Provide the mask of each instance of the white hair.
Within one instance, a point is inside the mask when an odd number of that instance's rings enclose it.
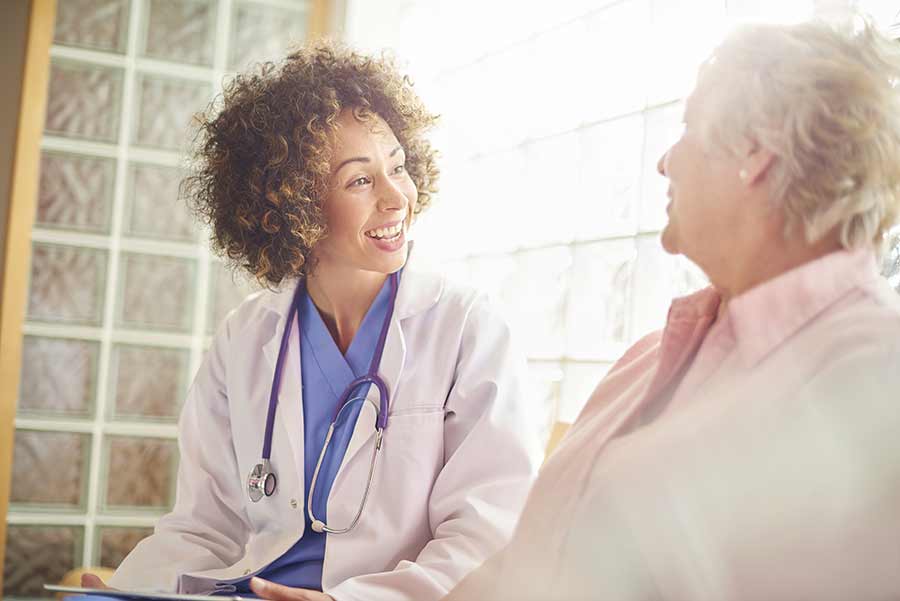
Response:
[[[728,36],[701,68],[698,83],[712,99],[706,138],[709,145],[734,153],[753,144],[770,151],[776,157],[769,174],[773,201],[786,212],[788,236],[799,226],[809,244],[836,230],[845,249],[879,244],[900,213],[900,43],[888,39],[866,21],[856,31],[819,22],[791,25],[746,25]]]

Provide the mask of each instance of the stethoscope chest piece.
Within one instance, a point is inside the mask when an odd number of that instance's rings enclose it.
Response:
[[[264,459],[262,463],[256,464],[252,470],[248,478],[248,493],[251,501],[256,502],[260,501],[264,496],[269,497],[274,493],[277,481],[268,459]]]

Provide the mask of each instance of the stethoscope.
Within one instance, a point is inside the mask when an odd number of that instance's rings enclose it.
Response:
[[[352,381],[339,398],[337,409],[330,425],[314,470],[307,499],[307,512],[314,531],[318,533],[343,534],[352,530],[358,523],[368,498],[379,452],[382,446],[383,434],[388,422],[389,396],[386,384],[377,373],[381,360],[388,331],[392,317],[399,284],[399,271],[389,275],[391,290],[389,305],[368,372]],[[359,508],[350,525],[343,529],[331,527],[315,517],[312,506],[317,481],[321,466],[334,433],[336,425],[344,408],[357,401],[368,401],[377,412],[375,427],[375,441],[367,481]],[[290,335],[295,315],[299,326],[299,304],[304,286],[301,281],[296,288],[291,308],[282,337],[270,394],[262,454],[262,461],[253,468],[248,478],[248,493],[252,503],[274,494],[277,484],[277,479],[270,462],[272,438],[279,386]],[[361,397],[351,398],[352,393],[360,387],[373,384],[379,391],[379,406],[369,399]]]

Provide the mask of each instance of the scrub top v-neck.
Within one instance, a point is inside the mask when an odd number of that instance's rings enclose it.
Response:
[[[345,355],[341,353],[309,295],[304,290],[299,301],[300,333],[300,353],[302,380],[302,402],[304,422],[304,471],[305,491],[309,491],[313,473],[329,427],[337,409],[339,397],[354,379],[367,373],[390,305],[390,283],[386,280],[364,318]],[[325,549],[326,533],[313,532],[307,511],[303,508],[306,524],[304,534],[288,551],[257,574],[261,578],[293,587],[321,590],[322,571]],[[340,415],[332,440],[322,464],[313,501],[314,514],[319,519],[327,523],[327,499],[349,443],[357,417],[364,403],[354,401]],[[249,594],[249,579],[235,584],[237,594]],[[364,399],[370,385],[366,385],[353,392],[352,399]]]

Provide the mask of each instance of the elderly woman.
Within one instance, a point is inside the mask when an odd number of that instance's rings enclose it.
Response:
[[[211,226],[214,246],[269,289],[251,296],[224,321],[192,386],[180,420],[180,465],[176,506],[121,564],[110,584],[118,588],[249,595],[283,600],[412,601],[436,600],[508,539],[533,477],[540,451],[524,378],[525,363],[511,342],[508,328],[481,296],[407,264],[409,228],[437,188],[434,154],[424,135],[434,120],[392,63],[328,45],[301,48],[281,63],[233,79],[219,108],[204,117],[198,170],[188,184],[195,207]],[[92,574],[82,581],[87,586],[102,586]]]
[[[700,70],[697,85],[686,104],[684,133],[659,162],[659,172],[669,179],[669,221],[661,238],[666,251],[684,254],[706,272],[713,286],[672,303],[665,329],[636,342],[600,383],[559,450],[544,466],[509,545],[466,579],[446,599],[455,601],[548,600],[867,600],[900,599],[900,299],[875,268],[878,247],[900,208],[900,49],[869,27],[853,34],[811,22],[794,26],[747,26],[727,38]]]

